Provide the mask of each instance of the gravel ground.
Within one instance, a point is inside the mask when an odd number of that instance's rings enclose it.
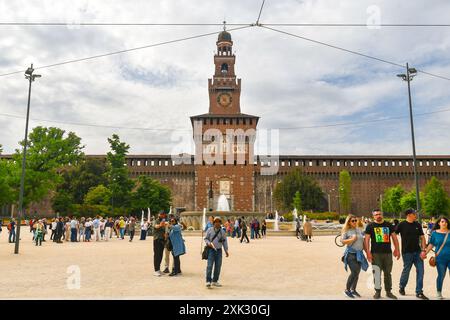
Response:
[[[175,277],[153,277],[153,258],[151,237],[144,241],[136,239],[131,242],[114,238],[110,242],[70,243],[58,244],[46,241],[39,247],[34,246],[27,228],[22,229],[22,240],[19,255],[13,255],[14,245],[7,243],[7,232],[5,227],[0,237],[0,255],[1,285],[0,299],[200,299],[346,299],[343,294],[347,275],[340,260],[343,250],[335,245],[333,236],[322,236],[313,238],[313,243],[306,243],[293,237],[272,237],[241,244],[235,239],[229,239],[230,258],[224,256],[220,281],[224,287],[211,289],[205,287],[205,275],[206,262],[200,259],[202,245],[200,237],[185,237],[188,253],[180,258],[183,275]],[[361,272],[358,290],[365,299],[371,299],[373,293],[371,272]],[[435,297],[436,270],[426,263],[424,292],[432,298]],[[402,264],[402,260],[394,262],[393,277],[394,293],[397,293]],[[400,299],[414,299],[415,272],[413,267],[407,289],[407,296]],[[450,298],[450,281],[448,275],[445,280],[443,295]],[[79,289],[75,279],[79,271]]]

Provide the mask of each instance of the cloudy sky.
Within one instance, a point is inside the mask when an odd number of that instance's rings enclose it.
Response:
[[[261,117],[258,129],[279,129],[280,154],[316,155],[349,154],[411,154],[411,148],[406,83],[395,76],[405,71],[398,67],[357,56],[259,27],[231,31],[236,55],[236,73],[242,80],[241,111]],[[82,139],[87,154],[102,154],[108,151],[107,137],[115,133],[131,145],[131,154],[171,154],[183,151],[190,152],[191,128],[189,116],[208,112],[207,80],[214,73],[213,59],[217,34],[199,38],[86,61],[37,70],[43,77],[33,84],[31,126],[55,126],[77,133]],[[379,1],[353,0],[267,0],[259,23],[369,23],[369,27],[274,27],[291,33],[402,64],[408,63],[416,68],[450,78],[450,27],[388,27],[374,28],[373,23],[449,24],[450,1],[444,0]],[[219,26],[20,26],[0,25],[0,74],[23,70],[31,63],[36,67],[213,32],[222,31]],[[86,1],[63,0],[51,1],[0,0],[0,22],[125,23],[221,23],[224,19],[229,23],[254,23],[262,1],[254,0]],[[450,154],[450,81],[419,73],[412,83],[414,110],[419,115],[415,118],[418,154]],[[27,82],[21,73],[0,77],[0,141],[6,154],[13,152],[24,133],[27,93]],[[369,122],[373,119],[398,118],[389,121]],[[343,123],[353,123],[346,126],[329,126]]]

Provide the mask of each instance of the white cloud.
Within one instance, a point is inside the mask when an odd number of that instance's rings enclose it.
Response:
[[[259,125],[263,128],[300,127],[408,115],[406,84],[394,77],[401,69],[264,29],[255,27],[232,32],[236,57],[236,72],[242,79],[241,112],[262,116]],[[189,116],[208,112],[207,78],[213,75],[213,55],[216,37],[212,36],[36,71],[44,76],[33,85],[31,118],[125,127],[144,127],[183,130],[191,130]],[[216,31],[222,27],[121,27],[117,26],[103,27],[16,27],[0,26],[0,73],[24,69],[32,62],[39,66]],[[210,1],[135,1],[131,3],[120,1],[53,1],[33,2],[0,0],[0,21],[117,22],[176,22],[221,23],[224,18],[231,23],[255,22],[261,1],[216,0]],[[450,77],[450,30],[446,28],[346,28],[278,27],[282,30],[400,63],[409,61],[414,67]],[[445,23],[450,5],[446,0],[406,2],[402,4],[390,1],[325,1],[268,0],[261,18],[262,23],[299,22],[365,23],[368,19],[367,6],[379,5],[382,23]],[[291,130],[281,130],[280,152],[287,154],[410,154],[409,119],[353,127],[339,127]],[[86,153],[96,154],[108,152],[107,137],[116,132],[131,146],[131,153],[158,154],[170,153],[175,145],[170,132],[116,129],[56,124],[32,121],[32,125],[55,125],[77,133],[86,145]],[[450,112],[416,118],[417,151],[424,154],[448,154]],[[419,74],[413,82],[414,110],[419,113],[450,108],[450,94],[447,81]],[[27,84],[22,75],[0,77],[0,113],[25,115]],[[0,141],[6,153],[12,152],[23,137],[24,120],[0,116]]]

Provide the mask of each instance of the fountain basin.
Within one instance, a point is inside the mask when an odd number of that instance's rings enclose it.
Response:
[[[215,211],[211,212],[206,212],[206,219],[210,216],[217,216],[221,217],[224,223],[227,219],[235,219],[243,216],[248,224],[252,219],[256,218],[260,222],[265,219],[267,213],[257,212],[253,212],[231,211]],[[192,226],[196,230],[201,230],[202,225],[203,211],[185,211],[181,213],[181,221],[188,227]]]

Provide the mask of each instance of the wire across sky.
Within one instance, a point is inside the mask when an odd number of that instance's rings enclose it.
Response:
[[[259,8],[258,15],[255,23],[225,23],[229,27],[226,31],[236,31],[249,28],[264,29],[269,30],[275,33],[287,35],[291,37],[350,54],[395,67],[405,69],[406,65],[400,63],[353,50],[307,37],[302,35],[279,29],[277,27],[367,27],[367,24],[355,23],[260,23],[261,18],[265,3],[265,0],[263,0]],[[173,27],[182,26],[198,26],[202,27],[213,26],[222,26],[222,23],[135,23],[91,22],[70,23],[58,22],[0,22],[0,27],[13,26],[34,27],[83,26],[87,27],[94,26],[142,26],[169,26]],[[75,59],[65,60],[35,67],[36,70],[56,67],[116,55],[123,54],[134,51],[147,49],[191,40],[216,35],[222,30],[213,32],[202,33],[184,37],[136,47],[123,49]],[[187,130],[174,128],[154,128],[132,127],[60,121],[47,119],[30,119],[35,121],[55,123],[78,126],[134,130],[155,131],[191,131]],[[394,117],[374,119],[340,123],[325,124],[297,127],[275,128],[281,130],[293,130],[348,126],[359,126],[362,124],[367,124],[402,119],[408,117]],[[386,24],[379,24],[376,26],[385,27],[403,27],[401,28],[417,27],[448,28],[450,24],[401,24],[390,23]],[[418,72],[440,79],[449,81],[450,77],[440,75],[423,70],[417,69]],[[438,113],[449,112],[450,108],[435,111],[415,114],[415,116],[424,116]],[[25,70],[18,70],[10,72],[0,73],[0,77],[4,77],[19,74],[23,74]],[[0,113],[0,116],[14,118],[25,118],[19,115]]]

